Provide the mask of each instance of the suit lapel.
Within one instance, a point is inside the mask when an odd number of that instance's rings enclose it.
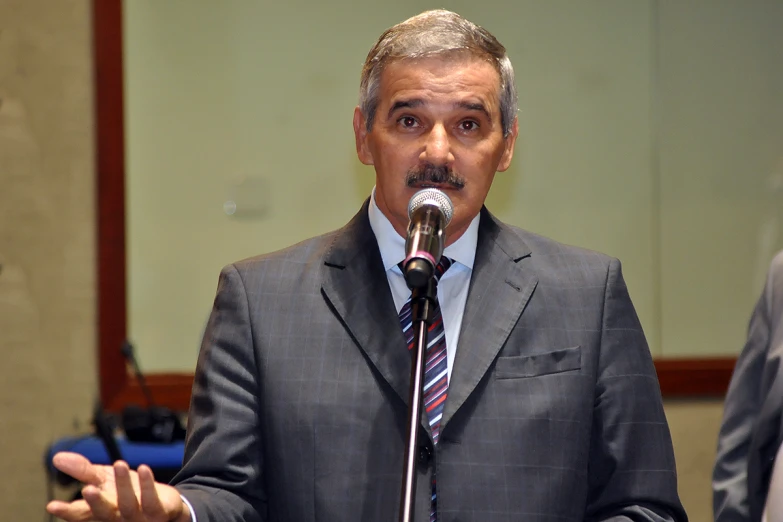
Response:
[[[322,287],[324,295],[370,363],[406,404],[408,400],[408,384],[411,368],[411,359],[401,329],[376,239],[370,225],[367,211],[369,199],[358,214],[342,230],[338,231],[331,249],[325,257],[325,275]]]
[[[453,368],[441,424],[442,432],[456,411],[461,407],[483,377],[504,344],[536,287],[537,279],[529,270],[525,270],[522,260],[530,255],[530,250],[518,235],[497,220],[484,208],[481,213],[476,256]]]

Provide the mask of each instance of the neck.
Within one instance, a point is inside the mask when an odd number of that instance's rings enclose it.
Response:
[[[457,228],[450,226],[445,231],[446,238],[445,247],[448,247],[460,239],[468,229],[472,221],[472,219],[465,224]],[[395,230],[403,239],[407,239],[407,223],[403,226],[398,222],[391,221]],[[384,215],[388,218],[384,212]]]

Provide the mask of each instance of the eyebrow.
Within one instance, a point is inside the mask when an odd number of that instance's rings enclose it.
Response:
[[[454,107],[468,110],[480,112],[485,115],[487,119],[491,122],[492,118],[489,112],[483,103],[479,102],[465,102],[463,101],[454,103]],[[401,100],[394,103],[389,110],[388,115],[389,119],[397,110],[405,108],[414,108],[419,107],[425,104],[424,100],[420,99],[411,99],[409,100]]]
[[[486,108],[484,104],[479,102],[457,102],[454,106],[468,110],[482,112],[490,122],[493,120],[489,112]]]
[[[410,100],[401,100],[394,103],[389,110],[388,115],[389,118],[398,110],[402,108],[413,108],[418,107],[424,105],[424,101],[421,99],[412,99]]]

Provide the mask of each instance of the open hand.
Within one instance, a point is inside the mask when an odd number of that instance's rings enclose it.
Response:
[[[176,489],[166,484],[156,483],[151,469],[145,465],[139,466],[138,472],[130,470],[128,464],[118,460],[113,466],[92,464],[86,457],[75,453],[59,452],[53,458],[54,467],[86,485],[82,490],[83,499],[71,502],[53,501],[46,506],[48,512],[69,522],[97,521],[102,522],[190,522],[190,513]]]

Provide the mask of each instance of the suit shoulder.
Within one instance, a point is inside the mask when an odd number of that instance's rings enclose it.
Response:
[[[517,237],[515,242],[524,244],[526,248],[517,250],[521,252],[528,252],[527,258],[519,260],[537,274],[540,284],[559,288],[603,288],[611,281],[621,280],[621,269],[619,260],[605,254],[585,248],[567,244],[518,227],[506,225],[505,234],[512,234]]]
[[[620,263],[616,258],[603,253],[582,247],[567,244],[545,236],[511,225],[506,225],[511,232],[518,236],[530,248],[532,257],[556,267],[571,265],[575,262],[597,266],[606,267],[613,262]]]
[[[766,278],[766,283],[760,299],[764,301],[767,313],[771,317],[777,317],[783,309],[783,251],[779,251],[770,262]]]
[[[770,263],[769,270],[770,275],[776,278],[780,278],[783,274],[783,250],[779,251],[776,254]]]

